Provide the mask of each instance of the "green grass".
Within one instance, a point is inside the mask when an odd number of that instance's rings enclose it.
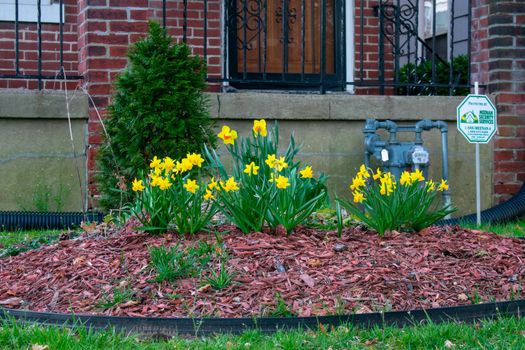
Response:
[[[0,231],[0,257],[16,255],[27,250],[35,249],[43,245],[49,244],[57,240],[62,231],[56,230],[30,230],[28,231],[16,231],[14,232]]]
[[[59,327],[50,327],[24,326],[13,321],[7,321],[0,326],[0,349],[30,349],[32,345],[48,346],[49,350],[58,349],[258,349],[390,349],[525,349],[525,318],[502,318],[494,321],[483,321],[476,325],[469,325],[452,323],[417,326],[399,329],[391,327],[381,328],[377,327],[369,330],[361,329],[350,326],[343,326],[330,330],[304,331],[300,330],[280,331],[271,335],[265,335],[258,331],[248,331],[241,335],[218,335],[211,337],[201,337],[195,338],[179,337],[168,340],[155,340],[141,339],[135,335],[126,335],[113,331],[96,332],[78,328],[71,330]]]
[[[496,234],[511,237],[525,237],[525,220],[521,220],[517,221],[511,222],[504,224],[493,225],[487,224],[483,224],[479,227],[475,224],[461,224],[461,226],[468,228],[479,230],[487,232],[491,232]]]

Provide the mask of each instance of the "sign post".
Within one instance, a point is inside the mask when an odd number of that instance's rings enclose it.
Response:
[[[459,132],[466,138],[469,143],[474,143],[476,148],[475,163],[476,161],[476,203],[477,223],[478,227],[481,223],[480,182],[480,154],[479,143],[488,143],[495,133],[497,129],[497,110],[487,96],[478,94],[478,82],[475,82],[475,89],[474,94],[469,94],[460,104],[457,108],[457,127]]]

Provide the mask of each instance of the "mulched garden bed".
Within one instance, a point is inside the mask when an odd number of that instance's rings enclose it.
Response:
[[[234,275],[234,283],[225,289],[217,290],[203,285],[199,277],[179,279],[172,283],[164,282],[160,284],[152,281],[155,275],[149,263],[148,247],[181,243],[181,247],[193,245],[199,240],[217,241],[213,234],[202,234],[181,238],[174,234],[152,236],[125,228],[106,237],[86,235],[11,257],[0,259],[0,306],[17,309],[64,313],[135,316],[182,317],[221,317],[266,316],[274,314],[282,297],[288,311],[298,316],[305,316],[416,309],[470,304],[474,302],[519,299],[525,286],[525,240],[503,237],[459,227],[432,227],[415,234],[391,232],[384,237],[358,228],[346,228],[340,239],[335,232],[299,227],[291,236],[261,232],[244,235],[232,226],[222,225],[214,229],[222,234],[223,245],[229,256],[226,266]],[[108,309],[100,309],[100,301],[118,288],[127,288],[133,292],[133,298]]]

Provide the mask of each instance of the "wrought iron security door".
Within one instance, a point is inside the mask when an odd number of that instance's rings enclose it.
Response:
[[[271,88],[283,86],[309,87],[329,87],[331,82],[340,81],[336,86],[341,87],[340,77],[343,70],[343,55],[341,27],[343,15],[341,1],[335,0],[235,0],[230,3],[229,12],[229,37],[230,75],[234,84],[254,87]]]

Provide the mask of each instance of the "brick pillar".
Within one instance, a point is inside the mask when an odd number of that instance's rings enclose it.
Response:
[[[147,31],[149,14],[148,5],[148,0],[79,0],[78,5],[78,32],[79,74],[84,75],[84,87],[91,96],[102,117],[104,117],[112,90],[112,82],[114,78],[127,64],[126,54],[129,45],[145,35]],[[102,140],[102,127],[94,106],[90,102],[88,128],[88,187],[90,200],[89,207],[96,207],[97,191],[94,178],[95,172],[95,157]]]
[[[354,79],[357,85],[355,90],[358,95],[378,95],[381,90],[377,87],[359,87],[358,85],[362,78],[365,83],[377,83],[380,77],[379,64],[380,56],[379,47],[380,29],[379,18],[373,10],[382,2],[377,0],[355,0],[354,7],[354,16],[355,20],[354,25],[355,70]],[[382,57],[384,64],[384,79],[385,83],[392,83],[394,78],[394,58],[392,46],[384,34],[383,42],[384,48]],[[393,87],[385,87],[385,94],[389,95],[393,94]]]
[[[525,4],[520,0],[503,0],[499,1],[479,0],[473,0],[472,35],[472,82],[477,80],[482,84],[488,85],[485,93],[494,95],[498,112],[498,131],[495,137],[494,146],[494,193],[496,202],[502,202],[518,191],[525,179],[525,24]]]

